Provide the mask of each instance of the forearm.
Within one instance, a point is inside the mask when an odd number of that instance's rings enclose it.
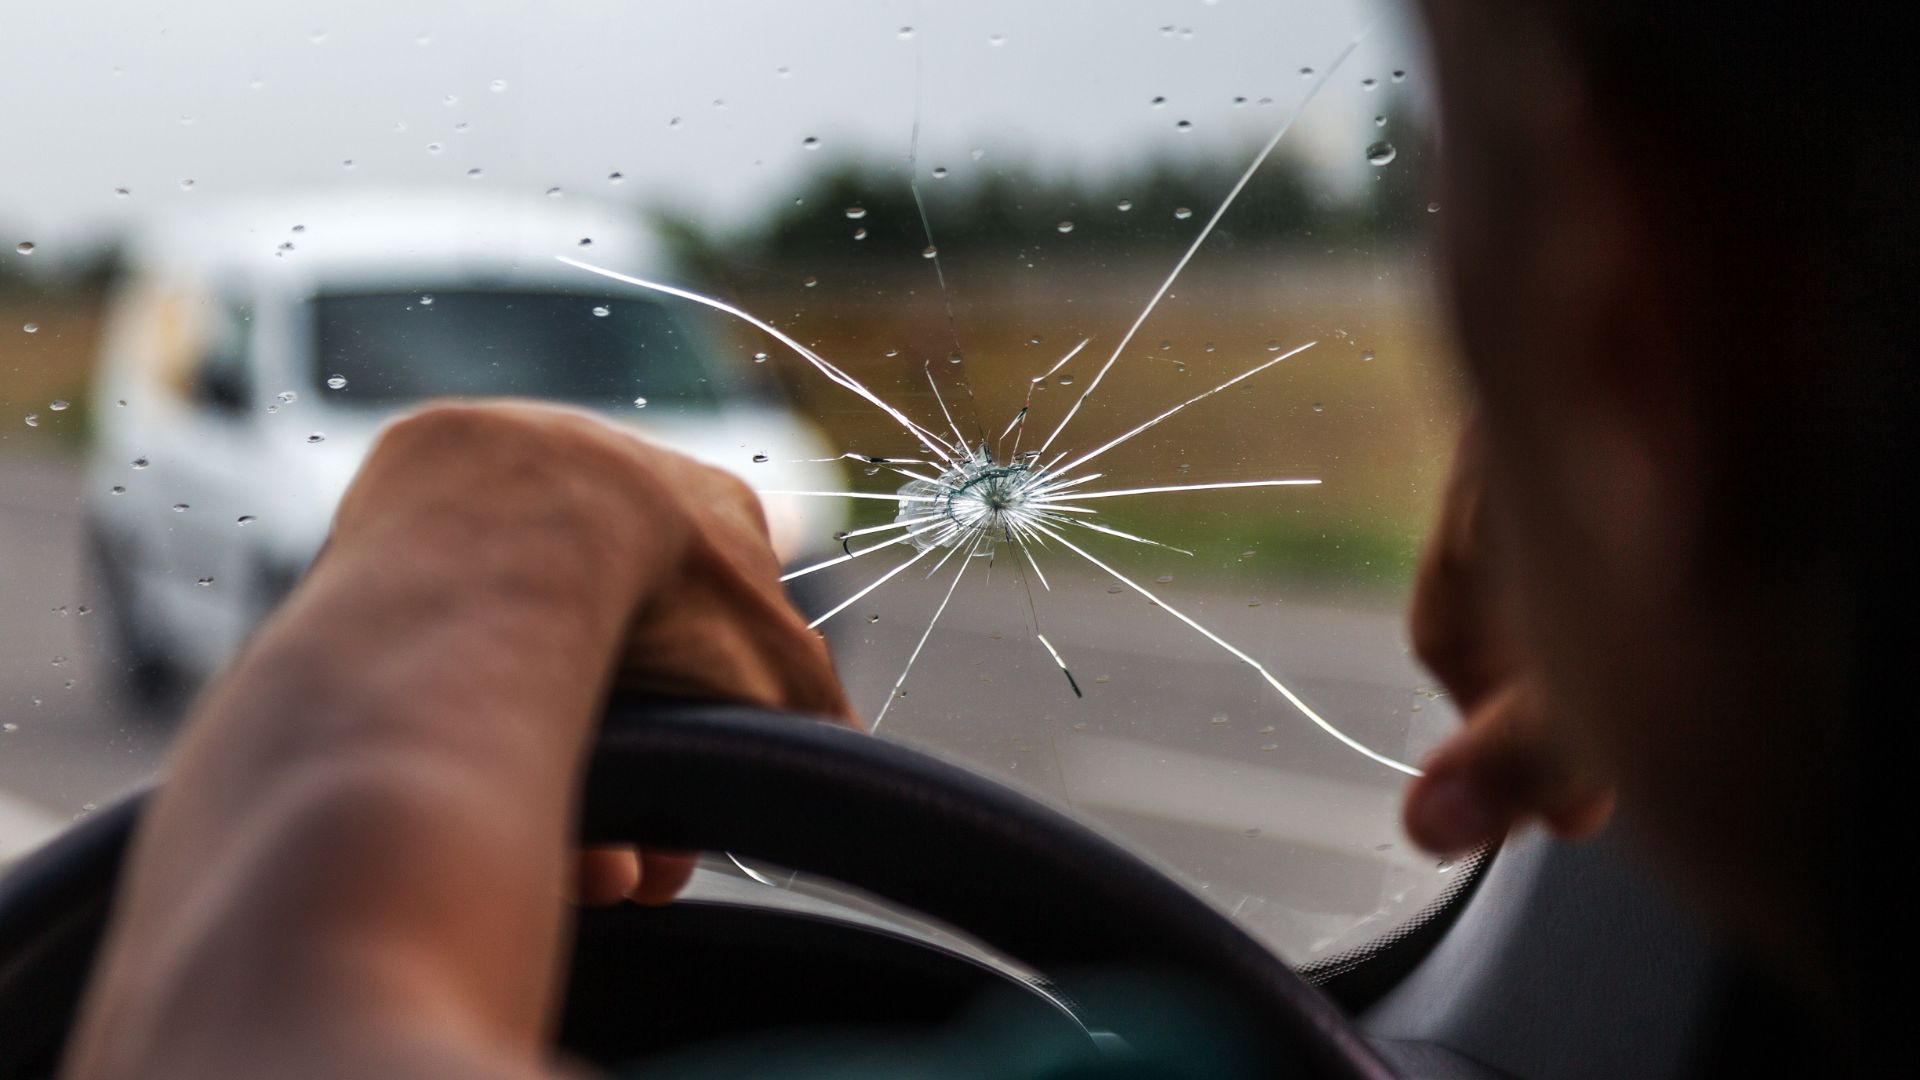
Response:
[[[573,781],[646,561],[621,557],[622,546],[639,544],[633,517],[605,501],[549,491],[503,491],[502,509],[462,508],[425,526],[427,534],[381,535],[378,521],[334,549],[199,707],[146,822],[69,1069],[70,1076],[209,1074],[227,1066],[256,1074],[266,1052],[277,1075],[333,1075],[387,1037],[411,1055],[463,1054],[478,1039],[499,1052],[496,1059],[533,1066],[560,934]]]

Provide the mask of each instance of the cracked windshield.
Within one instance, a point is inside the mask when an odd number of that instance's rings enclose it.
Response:
[[[325,538],[332,509],[383,422],[428,399],[506,395],[565,401],[737,474],[760,492],[794,601],[829,643],[856,709],[877,734],[971,766],[1058,805],[1169,869],[1296,964],[1329,957],[1384,934],[1448,889],[1454,868],[1415,853],[1397,827],[1397,796],[1411,769],[1456,721],[1409,654],[1401,608],[1461,413],[1428,254],[1446,215],[1431,182],[1433,88],[1405,14],[1389,4],[1264,0],[1058,2],[253,5],[38,5],[9,15],[0,254],[0,861],[9,860],[156,772],[191,695],[293,586]]]

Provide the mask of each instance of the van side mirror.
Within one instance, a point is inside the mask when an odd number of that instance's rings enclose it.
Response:
[[[200,367],[195,379],[195,396],[197,400],[222,412],[237,413],[243,410],[248,403],[249,389],[242,368],[236,364],[223,362],[223,358],[212,358]]]

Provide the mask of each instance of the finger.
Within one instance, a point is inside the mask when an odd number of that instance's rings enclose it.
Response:
[[[690,882],[698,857],[686,852],[643,850],[639,855],[640,874],[637,888],[632,891],[631,898],[637,903],[649,906],[660,906],[672,902]]]
[[[1537,695],[1515,687],[1487,701],[1470,715],[1465,726],[1426,761],[1422,775],[1409,786],[1402,817],[1410,838],[1422,848],[1437,854],[1456,854],[1500,837],[1517,821],[1540,820],[1556,833],[1571,838],[1587,835],[1605,825],[1613,806],[1612,786],[1594,772],[1552,727]]]
[[[633,894],[642,881],[642,869],[636,850],[629,846],[600,846],[581,849],[576,856],[572,896],[575,902],[582,906],[606,906],[618,903]]]

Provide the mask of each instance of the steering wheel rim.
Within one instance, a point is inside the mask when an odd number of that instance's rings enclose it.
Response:
[[[932,917],[1048,974],[1073,998],[1097,1001],[1099,1022],[1125,1036],[1132,1023],[1152,1023],[1152,1000],[1129,1001],[1083,979],[1092,971],[1139,973],[1202,992],[1209,1003],[1238,1013],[1247,1051],[1270,1070],[1315,1077],[1386,1078],[1394,1075],[1335,1005],[1219,912],[1141,859],[1055,810],[973,772],[901,745],[867,737],[834,724],[742,706],[614,702],[589,765],[581,810],[582,840],[725,851],[829,877]],[[19,1039],[64,1030],[103,926],[115,880],[146,796],[142,792],[102,811],[23,860],[0,883],[0,1048],[17,1049]]]

